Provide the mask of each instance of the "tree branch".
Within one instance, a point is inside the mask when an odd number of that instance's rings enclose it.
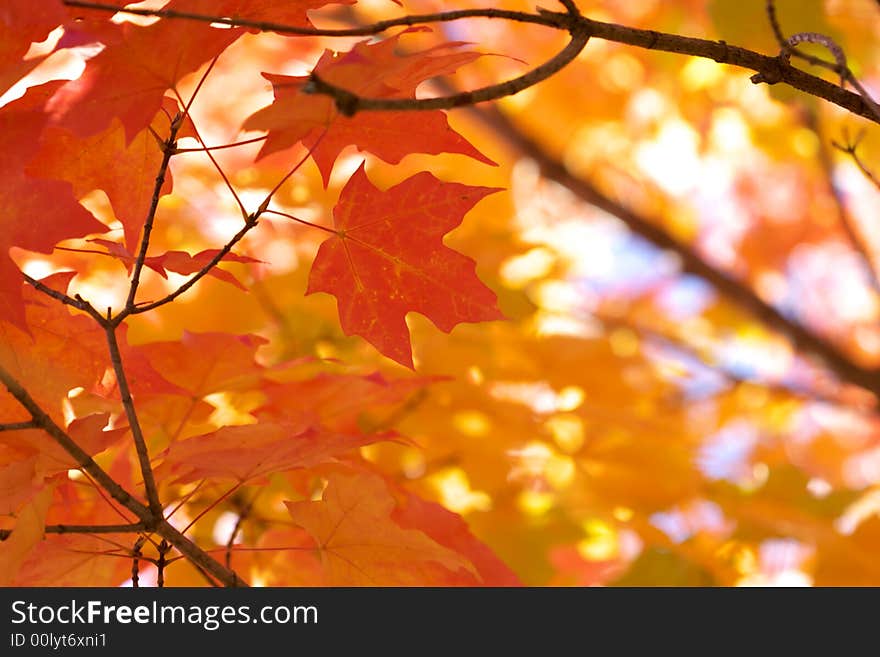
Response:
[[[620,219],[634,232],[661,249],[673,252],[679,257],[684,271],[697,275],[713,285],[719,292],[738,304],[766,324],[788,337],[799,350],[816,355],[842,380],[861,387],[880,397],[880,372],[860,367],[830,344],[787,317],[756,294],[751,288],[721,272],[704,260],[687,245],[673,237],[653,221],[641,216],[607,196],[590,183],[574,176],[559,162],[536,143],[525,136],[496,108],[487,108],[477,114],[522,153],[537,163],[543,175],[561,184],[588,203]]]
[[[357,112],[367,110],[420,110],[449,109],[494,100],[515,94],[544,80],[556,73],[573,60],[585,47],[590,37],[589,32],[574,26],[572,30],[572,38],[565,48],[548,61],[523,75],[505,82],[487,86],[479,89],[453,94],[449,96],[423,99],[405,98],[362,98],[340,87],[331,84],[318,77],[316,73],[311,73],[310,82],[303,88],[305,92],[321,93],[331,96],[334,100],[337,108],[343,115],[352,116]]]
[[[646,49],[701,57],[755,71],[752,82],[772,84],[783,83],[806,93],[826,100],[875,123],[880,123],[880,118],[871,106],[870,100],[792,66],[784,56],[768,56],[723,42],[636,28],[593,20],[569,13],[558,13],[541,9],[537,14],[493,9],[472,9],[421,15],[412,15],[378,22],[358,28],[335,29],[299,28],[281,24],[166,10],[127,9],[123,6],[77,0],[63,0],[69,6],[96,9],[140,15],[176,18],[218,23],[300,36],[345,36],[374,35],[394,27],[446,22],[469,18],[501,19],[544,26]],[[434,99],[419,99],[416,104],[394,108],[400,110],[414,110],[437,109],[432,105],[418,104]],[[359,98],[358,103],[387,100]],[[446,108],[459,105],[439,105]]]
[[[214,268],[251,229],[256,226],[258,222],[255,215],[250,215],[244,225],[218,252],[205,266],[173,292],[156,301],[137,306],[117,316],[120,321],[126,316],[143,313],[169,303],[187,291]]]
[[[143,522],[135,523],[112,525],[67,525],[63,524],[53,525],[48,525],[44,527],[44,533],[49,534],[94,534],[117,533],[131,533],[144,531],[146,527]],[[0,541],[6,540],[13,530],[3,528],[0,532]]]
[[[32,420],[26,421],[0,424],[0,432],[9,431],[25,430],[30,429],[39,428],[39,425]]]
[[[33,422],[44,431],[74,458],[76,464],[86,472],[118,502],[143,521],[145,531],[154,531],[167,540],[186,557],[209,573],[226,586],[246,586],[245,582],[233,571],[224,566],[174,527],[163,518],[154,514],[151,509],[140,502],[120,485],[95,462],[39,405],[24,388],[7,370],[0,366],[0,381],[20,404],[31,414]]]
[[[83,311],[90,315],[103,326],[105,322],[104,317],[87,301],[77,295],[73,297],[49,287],[43,283],[24,273],[24,278],[26,282],[39,291],[54,299],[58,300],[62,303]]]
[[[135,408],[123,363],[115,332],[115,326],[107,325],[105,331],[111,361],[117,381],[121,398],[131,430],[143,480],[149,506],[152,513],[156,518],[162,517],[163,511],[153,473],[145,438]]]
[[[816,113],[808,109],[806,113],[806,124],[819,140],[818,159],[827,181],[829,190],[834,199],[840,224],[851,248],[860,255],[864,263],[868,280],[875,293],[880,295],[880,275],[874,261],[868,244],[856,227],[854,218],[850,215],[843,192],[835,182],[834,177],[834,164],[832,156],[827,144],[823,139]]]
[[[170,160],[176,148],[176,137],[183,124],[186,114],[178,113],[171,122],[169,135],[163,144],[163,158],[156,177],[154,188],[147,216],[145,220],[139,251],[135,260],[129,292],[125,306],[125,310],[133,309],[141,274],[149,246],[150,237],[161,192],[165,179]]]

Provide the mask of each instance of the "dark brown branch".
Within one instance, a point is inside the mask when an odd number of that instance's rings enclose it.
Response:
[[[112,525],[66,525],[62,524],[45,526],[44,533],[49,534],[94,534],[117,533],[131,533],[145,531],[145,524],[141,522],[135,523]],[[5,540],[10,535],[12,530],[5,529],[0,531],[0,540]]]
[[[507,81],[470,91],[462,92],[443,97],[421,99],[399,98],[363,98],[323,80],[313,72],[309,83],[303,91],[330,95],[334,100],[338,109],[343,115],[350,116],[359,111],[372,110],[398,111],[403,110],[427,110],[448,109],[490,101],[515,94],[544,80],[556,73],[573,60],[583,50],[589,39],[589,32],[575,28],[572,33],[572,38],[565,48],[550,60],[521,76]]]
[[[859,144],[859,138],[851,141],[846,134],[844,135],[845,143],[832,142],[833,147],[850,156],[863,175],[871,182],[874,187],[880,190],[880,181],[871,170],[864,163],[857,153],[857,149]]]
[[[684,271],[697,275],[711,284],[722,294],[741,306],[763,322],[788,337],[799,350],[816,355],[843,381],[862,387],[880,398],[880,372],[860,367],[830,344],[787,317],[756,294],[749,286],[726,275],[704,260],[687,245],[673,237],[657,224],[641,216],[605,195],[590,183],[571,175],[563,165],[516,129],[504,115],[494,108],[489,108],[479,113],[495,130],[525,155],[536,162],[545,176],[560,183],[588,203],[620,219],[634,232],[661,249],[673,252],[679,257]]]
[[[766,5],[767,14],[775,37],[781,49],[781,56],[786,59],[796,57],[812,65],[822,67],[832,71],[840,76],[840,86],[843,87],[846,82],[850,83],[860,95],[876,121],[880,120],[880,108],[869,93],[860,82],[848,66],[844,52],[830,37],[813,33],[802,33],[786,37],[782,30],[776,13],[775,0],[767,0]],[[818,57],[800,51],[794,46],[804,40],[821,43],[830,51],[835,58],[835,62],[830,62]]]
[[[154,531],[168,541],[191,561],[197,564],[226,586],[246,586],[243,580],[235,573],[224,566],[160,516],[156,516],[151,510],[131,495],[97,464],[39,405],[24,388],[10,373],[0,366],[0,381],[25,410],[31,414],[32,420],[65,450],[75,461],[78,467],[83,470],[118,502],[143,521],[145,530]]]
[[[38,424],[32,420],[26,421],[0,424],[0,432],[32,429],[39,428]]]
[[[58,300],[62,303],[83,311],[87,313],[103,325],[105,320],[101,314],[87,301],[78,296],[72,297],[49,287],[43,283],[24,273],[24,278],[26,282],[39,291],[54,299]]]
[[[117,381],[122,401],[132,434],[149,506],[152,513],[156,518],[162,517],[163,509],[159,497],[144,435],[136,411],[128,382],[115,332],[115,327],[107,325],[105,331],[111,361]]]
[[[163,9],[156,10],[129,8],[120,5],[79,0],[62,0],[67,6],[109,11],[142,16],[189,20],[249,28],[293,36],[316,36],[337,37],[370,36],[386,31],[395,27],[409,27],[417,25],[452,21],[476,17],[500,19],[556,27],[561,27],[539,15],[499,9],[479,9],[457,10],[434,14],[414,15],[379,21],[367,25],[349,28],[309,28],[265,21],[258,21]]]
[[[258,221],[252,214],[238,233],[229,240],[209,262],[176,290],[159,300],[138,306],[118,317],[122,318],[129,314],[140,314],[169,303],[187,291],[212,270],[252,228],[256,226]]]
[[[167,171],[170,161],[176,147],[176,137],[184,122],[185,114],[180,113],[174,117],[171,123],[168,137],[163,144],[163,158],[156,176],[153,192],[148,212],[144,224],[139,251],[135,260],[129,292],[124,309],[128,310],[134,307],[136,294],[139,286],[140,277],[147,254],[152,229],[162,188],[164,184]]]
[[[136,540],[133,546],[132,551],[131,581],[133,588],[139,588],[139,562],[142,555],[142,548],[147,537],[141,536],[136,539]]]
[[[167,559],[167,554],[171,547],[167,540],[163,539],[158,547],[158,558],[156,563],[157,569],[157,588],[164,588],[165,581],[164,579],[166,566],[170,563]]]
[[[846,200],[841,190],[834,180],[834,165],[831,153],[826,142],[823,140],[818,122],[818,118],[815,112],[806,109],[806,124],[814,133],[819,141],[818,159],[823,171],[830,191],[834,199],[840,224],[851,248],[859,254],[865,265],[869,282],[875,293],[880,294],[880,275],[878,271],[868,245],[857,229],[851,216],[848,211]]]
[[[374,35],[394,27],[446,22],[469,18],[501,19],[544,26],[647,49],[701,57],[755,71],[752,82],[772,84],[783,83],[806,93],[826,100],[876,123],[880,123],[880,118],[871,106],[870,100],[794,67],[783,57],[765,55],[721,41],[716,41],[636,28],[593,20],[580,16],[541,10],[536,14],[494,9],[475,9],[399,17],[357,28],[335,29],[299,28],[279,24],[164,10],[125,9],[123,6],[77,0],[64,0],[65,5],[141,15],[194,20],[246,27],[292,35],[313,36],[345,36]],[[419,99],[409,106],[397,108],[407,110],[435,109],[431,106],[419,104],[433,99]],[[358,99],[358,103],[375,100],[388,99]]]
[[[84,470],[110,494],[114,499],[141,518],[149,517],[149,510],[124,489],[93,460],[91,456],[80,447],[37,403],[13,376],[0,365],[0,381],[25,410],[31,414],[33,422],[44,431],[70,455],[74,458],[76,465]]]

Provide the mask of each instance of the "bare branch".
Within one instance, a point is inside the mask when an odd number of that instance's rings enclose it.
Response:
[[[178,18],[246,27],[292,35],[309,36],[347,36],[374,35],[394,27],[446,22],[469,18],[499,19],[539,25],[646,49],[689,55],[756,71],[753,82],[771,84],[784,83],[803,92],[826,100],[875,123],[880,123],[880,116],[871,105],[871,100],[794,67],[783,57],[765,55],[724,42],[690,37],[592,20],[582,16],[541,10],[535,14],[494,9],[473,9],[400,17],[356,28],[334,29],[300,28],[279,24],[165,10],[128,9],[118,5],[72,0],[63,0],[66,5],[71,6],[168,18]],[[398,109],[436,109],[428,105]],[[832,70],[837,70],[836,65],[816,59]],[[371,100],[384,99],[359,99],[359,103]],[[440,104],[441,107],[460,106]],[[366,109],[365,105],[359,105],[359,109]]]
[[[39,291],[54,299],[59,301],[64,304],[86,312],[102,325],[105,323],[104,317],[87,301],[77,295],[73,297],[53,289],[47,286],[43,283],[24,273],[24,278],[26,282]]]
[[[33,423],[42,429],[74,459],[77,465],[85,471],[103,487],[112,497],[139,517],[143,518],[150,516],[149,510],[124,489],[94,461],[90,455],[86,452],[47,414],[43,410],[18,381],[4,368],[0,365],[0,381],[20,404],[31,414]]]
[[[176,137],[184,122],[185,114],[180,113],[172,120],[168,137],[163,144],[163,158],[157,174],[148,212],[144,225],[139,250],[135,260],[129,292],[123,312],[134,307],[136,294],[139,286],[140,278],[149,246],[150,237],[161,192],[165,179],[170,160],[176,146]]]
[[[257,225],[257,221],[252,214],[239,232],[228,241],[209,262],[176,290],[159,300],[138,306],[120,315],[116,319],[122,319],[128,315],[140,314],[169,303],[187,291],[214,268],[250,230]]]
[[[837,208],[839,221],[848,242],[853,250],[860,255],[865,265],[869,281],[875,293],[880,294],[880,275],[875,264],[868,245],[854,224],[853,218],[848,214],[846,199],[834,180],[834,164],[827,143],[823,140],[815,111],[806,110],[806,125],[812,130],[819,140],[818,158]]]
[[[880,191],[880,180],[875,175],[864,163],[857,153],[857,149],[859,144],[860,137],[852,141],[846,133],[844,135],[845,143],[832,142],[833,147],[850,156],[862,173],[872,184],[876,188]]]
[[[41,428],[69,454],[73,457],[78,466],[92,478],[118,502],[143,521],[145,530],[154,531],[168,541],[191,561],[197,564],[226,586],[246,586],[243,580],[235,573],[228,569],[161,517],[154,514],[151,509],[140,502],[120,485],[95,462],[39,405],[16,379],[0,365],[0,381],[20,404],[31,414],[33,422]]]
[[[30,429],[39,428],[38,424],[32,420],[30,421],[26,421],[10,423],[0,424],[0,432],[9,431],[25,430]]]
[[[497,9],[478,9],[458,10],[433,14],[405,16],[381,21],[362,26],[338,29],[295,27],[285,24],[263,21],[257,21],[164,9],[144,9],[128,8],[120,5],[79,0],[62,0],[67,6],[109,11],[142,16],[148,16],[172,19],[182,19],[228,25],[232,27],[243,27],[293,36],[318,36],[337,37],[370,36],[386,31],[395,27],[409,27],[422,24],[445,22],[477,17],[502,19],[511,21],[560,27],[554,23],[550,23],[539,15],[522,12]]]
[[[704,260],[687,245],[673,237],[656,223],[638,214],[605,195],[590,183],[574,176],[559,162],[513,126],[507,118],[496,109],[488,107],[479,114],[515,147],[539,165],[543,175],[563,185],[588,203],[620,219],[634,232],[660,248],[675,253],[680,259],[683,270],[699,276],[711,284],[721,293],[751,313],[758,319],[788,337],[796,347],[805,353],[817,355],[841,380],[862,387],[880,398],[880,372],[863,368],[853,362],[835,347],[787,317],[760,297],[747,285],[726,275]]]
[[[131,533],[145,531],[145,524],[141,522],[135,523],[112,525],[48,525],[44,527],[44,533],[49,534],[95,534],[118,533]],[[11,534],[12,530],[5,529],[0,531],[0,540],[5,540]]]
[[[149,453],[132,397],[116,336],[114,326],[106,326],[105,331],[112,365],[115,373],[122,401],[132,434],[150,509],[156,518],[162,517],[163,511],[149,458]]]
[[[523,75],[505,82],[443,97],[422,99],[406,98],[362,98],[353,93],[324,81],[313,72],[309,82],[303,90],[307,92],[321,93],[331,96],[334,100],[338,109],[343,115],[350,116],[359,111],[370,110],[411,110],[418,111],[455,108],[498,99],[507,96],[513,95],[546,79],[560,70],[574,59],[585,47],[590,37],[589,31],[573,27],[571,40],[566,47],[550,60]]]

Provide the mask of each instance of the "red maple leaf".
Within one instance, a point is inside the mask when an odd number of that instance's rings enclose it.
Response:
[[[390,163],[398,163],[409,153],[461,153],[490,164],[495,165],[449,126],[445,112],[440,111],[418,112],[361,112],[351,118],[340,114],[329,96],[305,93],[303,89],[309,80],[309,76],[288,76],[263,73],[273,85],[276,100],[247,119],[243,128],[250,130],[268,130],[268,137],[260,153],[260,158],[300,142],[309,149],[326,186],[335,161],[342,150],[352,144]],[[412,54],[396,55],[395,49],[401,34],[378,43],[361,42],[342,56],[327,50],[313,69],[322,79],[365,97],[414,98],[417,86],[429,78],[454,72],[458,67],[479,57],[479,53],[452,51],[463,44],[455,42]]]
[[[328,4],[354,4],[356,0],[301,0],[173,0],[165,8],[172,10],[206,14],[212,16],[231,16],[241,20],[272,22],[285,25],[303,27],[312,25],[306,13],[312,9],[317,9]]]
[[[195,254],[177,250],[168,251],[158,256],[149,256],[144,259],[144,265],[166,278],[168,271],[184,275],[194,274],[202,270],[220,253],[220,249],[208,249]],[[130,272],[136,261],[135,256],[121,244],[103,239],[88,240],[98,244],[108,249],[108,254],[121,261]],[[215,266],[206,274],[228,283],[242,290],[248,290],[234,275],[227,271]],[[226,253],[220,262],[234,262],[250,264],[262,262],[256,259],[231,253]]]
[[[76,195],[80,198],[95,189],[101,189],[107,194],[116,216],[123,226],[126,244],[130,250],[136,250],[140,233],[148,213],[152,198],[155,178],[163,158],[162,148],[149,129],[142,130],[127,145],[123,125],[114,118],[111,125],[100,133],[82,138],[63,128],[51,125],[45,130],[39,152],[27,167],[28,173],[36,177],[70,181]],[[173,117],[179,110],[177,101],[167,97],[163,99],[163,110],[154,117],[152,127],[156,134],[168,133],[169,117]],[[172,175],[168,170],[161,192],[164,196],[172,191]],[[187,131],[186,136],[192,136],[193,132]]]
[[[59,0],[46,0],[36,3],[31,0],[5,0],[0,7],[0,94],[5,91],[44,59],[45,55],[23,60],[32,42],[41,41],[47,37],[50,31],[65,20],[66,14]]]
[[[36,179],[24,174],[22,163],[28,161],[36,152],[47,118],[43,110],[47,100],[58,88],[61,83],[52,82],[29,89],[24,97],[0,108],[0,178],[4,182],[0,186],[0,317],[25,329],[25,316],[22,298],[22,277],[9,255],[9,249],[14,246],[50,254],[56,243],[62,240],[105,231],[107,227],[98,221],[75,200],[70,183],[60,181]]]
[[[343,189],[333,213],[336,235],[321,244],[311,270],[307,293],[326,292],[336,296],[342,329],[347,335],[360,334],[385,355],[406,366],[413,368],[410,339],[404,316],[411,310],[430,318],[438,328],[448,333],[457,323],[502,319],[495,294],[477,278],[473,260],[443,245],[442,237],[459,225],[464,215],[480,200],[499,189],[442,182],[426,171],[419,173],[384,192],[375,187],[367,177],[362,164]]]
[[[101,31],[102,39],[113,42],[88,62],[82,76],[66,83],[51,100],[47,107],[54,121],[79,136],[88,136],[106,129],[116,116],[124,127],[127,143],[149,125],[161,107],[166,90],[174,88],[177,82],[222,52],[244,32],[238,29],[217,29],[206,24],[180,20],[162,20],[145,28],[128,23],[119,26],[119,33],[114,40],[105,29]]]

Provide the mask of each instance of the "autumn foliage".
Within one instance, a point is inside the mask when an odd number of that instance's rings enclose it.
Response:
[[[880,328],[873,217],[880,195],[870,167],[877,146],[858,130],[880,118],[870,95],[880,61],[865,15],[880,20],[873,2],[567,1],[543,10],[523,3],[345,2],[314,0],[175,0],[120,6],[57,0],[5,0],[0,8],[0,580],[2,586],[162,585],[405,586],[880,584],[880,429],[876,415]]]

